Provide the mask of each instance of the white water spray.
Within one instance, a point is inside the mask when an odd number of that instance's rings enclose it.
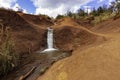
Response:
[[[47,49],[46,49],[43,51],[41,52],[49,51],[53,51],[58,49],[53,48],[53,28],[52,30],[49,26],[47,29],[48,30],[47,35]]]
[[[50,29],[48,26],[47,30],[48,28],[47,37],[47,43],[48,49],[52,49],[53,47],[53,29]]]

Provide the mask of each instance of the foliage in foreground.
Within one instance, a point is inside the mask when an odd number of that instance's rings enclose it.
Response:
[[[1,29],[0,30],[0,75],[6,74],[11,70],[18,65],[18,58],[19,58],[14,49],[14,44],[11,38],[11,33],[10,35],[9,27],[6,27],[6,28],[2,26],[4,25],[0,24]]]

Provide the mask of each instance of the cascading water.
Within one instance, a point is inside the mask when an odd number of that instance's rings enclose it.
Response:
[[[53,47],[53,29],[51,29],[48,27],[47,39],[47,43],[48,49],[52,49]]]
[[[52,30],[49,26],[47,29],[48,30],[47,35],[47,46],[48,48],[41,52],[51,51],[58,50],[54,48],[53,47],[53,28]]]

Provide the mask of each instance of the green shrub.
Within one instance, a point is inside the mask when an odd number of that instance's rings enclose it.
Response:
[[[114,16],[114,20],[118,19],[119,17],[120,19],[120,11],[118,11]]]
[[[107,13],[103,13],[99,16],[93,16],[95,17],[93,21],[92,22],[93,25],[95,25],[102,22],[110,19],[114,17],[115,14],[110,14],[106,12]]]
[[[56,19],[60,19],[64,18],[64,15],[57,15]]]
[[[16,51],[14,49],[14,44],[12,40],[10,30],[9,32],[9,27],[6,27],[4,31],[3,26],[1,23],[0,36],[0,44],[1,42],[0,47],[0,75],[6,74],[11,70],[18,65],[18,61],[19,57],[16,53]]]

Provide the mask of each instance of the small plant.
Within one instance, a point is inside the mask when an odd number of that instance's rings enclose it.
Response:
[[[57,19],[61,19],[64,18],[64,15],[59,15],[55,18]]]
[[[0,7],[0,10],[5,10],[12,11],[13,13],[14,10],[9,8],[7,9],[3,7]]]
[[[41,67],[40,74],[41,75],[45,73],[45,71],[50,67],[43,67],[42,69]]]
[[[8,27],[7,27],[4,29],[2,24],[0,24],[1,25],[0,34],[0,75],[6,74],[11,70],[18,65],[18,57],[19,59],[18,55],[17,55],[15,50],[14,49],[14,44],[11,38],[11,34],[9,30],[11,29]]]

